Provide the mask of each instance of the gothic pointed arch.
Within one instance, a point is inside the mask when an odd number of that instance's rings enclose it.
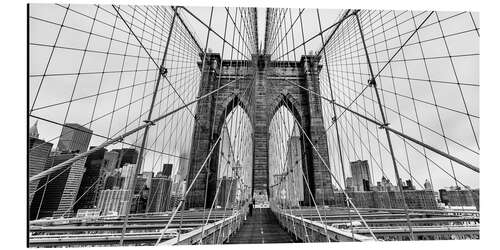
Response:
[[[310,89],[320,93],[319,74],[321,67],[318,57],[312,55],[302,56],[301,61],[284,63],[271,61],[270,55],[253,55],[252,60],[244,61],[232,61],[222,60],[217,53],[209,53],[204,58],[209,61],[204,64],[207,68],[202,70],[203,74],[199,92],[200,96],[215,90],[220,86],[229,85],[211,96],[200,101],[197,106],[196,115],[196,121],[191,150],[188,179],[188,185],[193,184],[193,188],[189,194],[186,206],[191,207],[201,207],[211,203],[214,198],[210,191],[215,189],[218,158],[218,148],[211,150],[220,134],[221,128],[227,115],[237,106],[241,106],[250,119],[252,131],[253,142],[252,189],[250,193],[269,194],[269,161],[268,157],[269,147],[269,125],[273,116],[280,107],[285,106],[301,124],[301,137],[305,161],[303,166],[308,166],[305,170],[312,195],[318,204],[326,203],[333,198],[331,178],[326,166],[328,166],[328,148],[322,113],[321,101],[318,96],[310,94],[306,89]],[[199,171],[206,159],[211,160],[205,171]],[[210,65],[222,65],[222,72]],[[306,205],[311,204],[311,200],[307,200]],[[202,173],[195,179],[197,172]]]

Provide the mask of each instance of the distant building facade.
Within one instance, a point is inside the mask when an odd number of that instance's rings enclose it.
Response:
[[[142,184],[137,185],[136,186],[136,190],[140,190],[135,192],[134,191],[134,195],[132,201],[130,213],[135,214],[144,213],[146,212],[147,204],[149,193],[149,189],[146,185],[142,186],[143,181],[141,181]],[[137,180],[146,180],[143,178],[139,178]]]
[[[39,120],[35,121],[34,125],[30,127],[28,131],[28,135],[30,138],[34,138],[39,139],[39,134],[37,124],[38,126],[38,121]]]
[[[71,216],[74,212],[72,208],[77,197],[85,168],[86,157],[85,157],[68,166],[64,167],[40,180],[38,185],[41,189],[33,197],[30,209],[30,219],[49,217]],[[92,130],[86,128],[78,124],[72,123],[68,123],[63,126],[56,151],[51,153],[47,159],[44,169],[48,169],[57,165],[74,157],[79,153],[87,151],[92,134]],[[34,135],[38,133],[33,130],[29,132]]]
[[[154,172],[143,172],[142,175],[142,177],[146,179],[145,185],[148,187],[152,186],[151,185],[152,178],[154,177]]]
[[[50,151],[52,147],[52,144],[44,141],[38,138],[38,132],[36,129],[36,122],[35,124],[35,129],[34,134],[30,133],[28,144],[28,177],[30,178],[35,175],[41,173],[45,169],[47,160],[49,156]],[[37,181],[29,182],[29,194],[28,203],[31,207],[31,203],[35,194],[34,192],[38,189],[39,180]],[[37,137],[31,137],[31,135],[37,136]]]
[[[88,209],[95,208],[97,201],[99,193],[102,189],[102,185],[98,185],[101,180],[105,178],[103,175],[105,164],[104,158],[107,152],[107,150],[103,148],[98,150],[87,156],[85,164],[85,169],[79,189],[78,194],[79,199],[74,206],[74,210],[77,211],[80,209]]]
[[[177,173],[180,177],[181,181],[185,181],[187,177],[189,170],[189,153],[184,152],[180,154],[179,161],[179,166],[177,172]]]
[[[355,191],[370,191],[370,186],[371,188],[372,184],[369,168],[368,161],[364,160],[357,160],[359,161],[350,162],[350,165],[352,177],[352,186]]]
[[[172,194],[171,196],[167,210],[172,210],[176,208],[179,204],[183,196],[184,195],[176,194]]]
[[[136,177],[136,183],[134,191],[134,194],[138,194],[142,192],[144,190],[149,188],[147,184],[147,178],[141,174]]]
[[[287,181],[289,196],[293,206],[297,206],[304,201],[304,195],[303,172],[302,165],[301,142],[299,136],[291,136],[287,143],[287,164],[288,174]]]
[[[378,181],[376,186],[372,186],[372,191],[387,192],[395,191],[399,190],[398,187],[393,185],[384,175],[379,183]]]
[[[449,206],[475,206],[479,211],[479,189],[439,189],[439,195],[442,203]]]
[[[99,209],[95,208],[96,209],[78,209],[75,217],[80,218],[91,217],[95,217],[100,216],[101,211]]]
[[[223,208],[229,208],[234,204],[236,191],[236,186],[237,182],[235,178],[231,177],[222,177],[224,178],[219,178],[218,182],[220,186],[219,191],[217,197],[217,205],[222,207]]]
[[[356,207],[363,208],[382,208],[403,209],[405,200],[409,209],[437,209],[438,207],[434,192],[425,190],[404,190],[404,200],[399,191],[347,191],[347,193]],[[342,192],[334,192],[334,198],[331,205],[339,207],[346,207],[347,205],[345,194]]]
[[[173,164],[167,163],[165,164],[163,164],[163,168],[161,172],[162,176],[169,177],[171,177],[173,166]]]
[[[127,207],[128,202],[131,194],[131,190],[114,189],[116,190],[102,190],[100,193],[97,208],[101,211],[101,215],[125,215]]]
[[[103,190],[117,189],[121,189],[122,183],[123,183],[123,179],[121,176],[121,169],[115,169],[107,175],[106,178]]]
[[[128,163],[124,165],[121,170],[121,179],[122,177],[121,189],[130,190],[135,190],[135,187],[133,187],[133,176],[135,176],[136,172],[136,164],[130,164]]]
[[[134,148],[125,148],[121,149],[114,149],[111,151],[116,152],[120,155],[119,156],[118,163],[116,167],[117,168],[121,168],[126,164],[137,164],[138,157],[138,153],[136,149]]]
[[[431,183],[427,178],[424,183],[424,188],[425,190],[429,190],[429,191],[433,190],[433,187]]]
[[[119,157],[119,153],[115,151],[107,151],[104,155],[103,161],[103,165],[101,169],[101,173],[100,174],[101,178],[97,184],[96,183],[96,188],[98,194],[99,194],[101,190],[109,189],[113,189],[115,179],[113,179],[112,175],[117,173],[116,172],[116,168],[118,163]]]
[[[163,212],[167,211],[168,201],[170,197],[171,187],[171,180],[166,177],[153,177],[151,187],[150,187],[148,200],[146,208],[146,212],[150,213],[157,212]]]
[[[86,158],[82,158],[69,166],[61,169],[40,180],[39,186],[46,185],[35,194],[33,198],[30,210],[30,219],[49,217],[71,216],[73,212],[71,208],[77,197],[77,195],[85,168],[85,164]],[[46,169],[57,165],[76,156],[76,154],[70,153],[53,152],[49,156],[46,163]]]
[[[407,180],[404,182],[401,181],[402,185],[402,189],[405,190],[415,190],[415,188],[411,180]]]
[[[61,152],[77,152],[81,153],[87,151],[92,135],[93,131],[85,127],[75,123],[66,123],[63,128],[57,146],[57,150]]]

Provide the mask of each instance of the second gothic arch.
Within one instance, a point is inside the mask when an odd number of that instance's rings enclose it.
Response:
[[[221,73],[214,70],[204,70],[199,95],[207,93],[232,80],[241,77],[235,84],[221,90],[214,96],[200,101],[197,108],[197,121],[192,143],[188,183],[195,181],[192,191],[188,197],[187,203],[188,207],[200,207],[213,202],[218,166],[218,146],[209,156],[211,147],[220,134],[221,128],[227,116],[237,106],[241,106],[249,118],[252,125],[253,139],[252,193],[269,193],[268,153],[269,147],[269,125],[277,110],[282,106],[288,109],[298,121],[305,132],[319,151],[315,153],[311,146],[305,145],[303,149],[306,156],[308,169],[304,172],[308,175],[309,184],[314,196],[325,196],[331,189],[331,181],[330,176],[318,157],[318,153],[322,155],[327,159],[327,144],[321,108],[321,100],[317,96],[309,94],[305,89],[319,90],[319,58],[312,56],[303,56],[300,62],[281,63],[271,62],[269,56],[261,55],[255,55],[253,60],[247,62],[252,67],[244,68],[242,63],[221,62],[218,54],[207,54],[207,60],[218,60],[217,64],[228,65]],[[212,158],[208,171],[195,180],[194,175],[207,157]],[[288,78],[300,84],[302,88],[290,84]],[[213,63],[206,63],[208,68]]]

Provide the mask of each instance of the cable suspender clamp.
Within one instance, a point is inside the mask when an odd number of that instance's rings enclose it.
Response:
[[[338,118],[336,117],[338,116],[333,116],[332,118],[332,122],[335,123],[336,123]]]
[[[375,78],[371,78],[368,82],[368,85],[371,87],[376,87],[376,83]]]
[[[162,66],[160,68],[160,75],[166,78],[168,72],[167,68],[166,68]]]
[[[379,127],[379,129],[384,129],[389,128],[387,127],[391,124],[389,123],[383,123],[385,124],[381,124]]]
[[[148,124],[150,126],[154,126],[155,124],[153,121],[149,120],[144,120],[143,122]]]

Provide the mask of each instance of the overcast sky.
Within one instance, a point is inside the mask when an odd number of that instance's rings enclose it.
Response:
[[[112,137],[141,125],[147,114],[158,70],[155,63],[160,63],[166,43],[172,12],[170,8],[119,6],[120,18],[112,6],[71,5],[67,10],[65,5],[30,4],[29,108],[34,107],[28,122],[32,125],[37,119],[41,138],[56,145],[62,127],[56,123],[73,122],[83,124],[104,137]],[[479,37],[474,25],[479,28],[479,14],[439,12],[430,16],[426,24],[380,74],[377,79],[387,118],[392,127],[409,135],[424,142],[479,167],[479,150],[475,137],[479,138]],[[372,88],[359,95],[370,77],[361,41],[353,18],[341,26],[326,48],[326,57],[322,54],[321,95],[331,98],[330,85],[335,100],[346,106],[359,96],[351,108],[372,118],[382,120]],[[200,61],[196,45],[181,24],[176,21],[165,65],[168,70],[167,78],[160,81],[158,96],[152,117],[156,117],[197,98],[200,74],[196,62]],[[361,17],[375,75],[430,12],[362,12]],[[387,140],[382,130],[346,112],[339,121],[339,130],[345,163],[361,159],[368,160],[376,182],[385,174],[394,182],[394,173],[387,148]],[[472,187],[479,187],[479,175],[427,150],[423,157],[424,149],[414,144],[404,144],[402,139],[392,136],[396,156],[402,179],[408,179],[410,170],[417,183],[423,184],[425,179],[431,178],[435,188],[454,185],[453,179],[445,173],[455,171],[458,180]],[[194,121],[195,104],[163,120],[150,130],[144,169],[158,171],[164,163],[172,163],[177,168],[180,155],[186,155],[189,151]],[[340,164],[338,154],[336,133],[332,124],[333,111],[330,103],[322,102],[325,126],[328,138],[330,164],[335,175],[340,176]],[[228,123],[230,141],[235,148],[241,138],[250,138],[252,128],[243,110],[237,108],[234,121]],[[224,54],[224,59],[243,59],[250,56],[241,44],[242,54],[237,53],[212,34],[208,40],[208,47],[214,52]],[[307,8],[302,14],[305,40],[320,32],[316,10]],[[181,14],[201,47],[205,47],[207,28],[181,9]],[[214,31],[223,36],[227,10],[219,7],[214,9],[212,23]],[[319,10],[322,28],[329,27],[337,21],[341,10]],[[278,117],[288,124],[270,131],[272,139],[278,131],[292,131],[294,121],[286,109],[280,109]],[[188,7],[205,25],[210,22],[210,7]],[[251,160],[248,150],[239,150],[234,156],[243,165],[248,179]],[[265,8],[258,8],[258,20],[259,44],[264,44]],[[306,51],[317,51],[321,46],[321,38],[317,38],[306,44]],[[297,16],[300,10],[291,8],[287,15],[287,28]],[[284,155],[283,146],[288,138],[282,138],[271,151]],[[128,137],[125,142],[138,146],[142,133]],[[300,25],[293,27],[295,44],[302,41]],[[228,25],[226,41],[235,36],[234,26]],[[229,12],[238,23],[240,18],[235,8],[229,8]],[[102,143],[105,139],[94,135],[90,145]],[[242,132],[233,124],[241,120],[246,131]],[[304,51],[299,48],[294,55],[298,60]],[[117,144],[108,148],[130,147],[125,144]],[[131,27],[141,43],[129,31]],[[285,40],[292,44],[292,35]],[[245,143],[245,147],[252,147],[252,143]],[[437,109],[434,101],[432,90],[436,99]],[[465,104],[470,115],[466,115]]]

